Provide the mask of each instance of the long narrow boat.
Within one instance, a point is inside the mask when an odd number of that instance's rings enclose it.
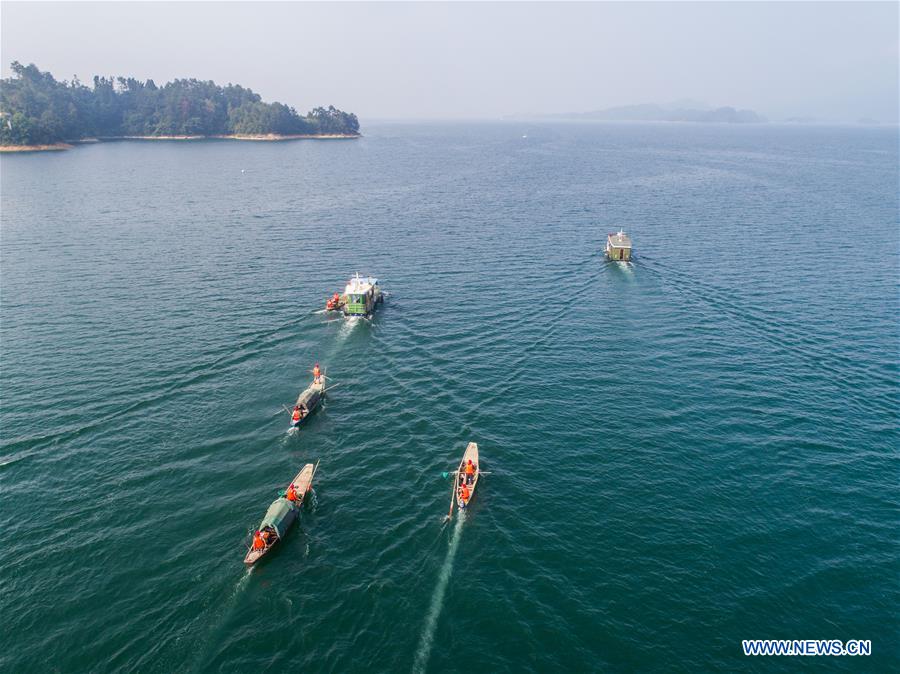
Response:
[[[282,495],[271,504],[258,528],[265,543],[265,548],[255,550],[251,544],[244,560],[244,564],[251,565],[255,563],[271,551],[284,537],[299,514],[300,508],[312,486],[312,482],[319,462],[315,464],[306,464],[285,489],[285,495]],[[286,496],[287,491],[292,485],[297,495],[297,500],[292,502]]]
[[[469,442],[466,448],[465,452],[458,469],[453,475],[453,490],[448,518],[452,517],[454,503],[461,509],[465,509],[471,501],[474,496],[476,486],[480,475],[479,460],[479,452],[477,443],[473,442]],[[470,458],[475,468],[475,472],[472,482],[467,485],[469,490],[469,498],[465,501],[461,495],[461,486],[466,481],[465,468]]]
[[[325,376],[320,376],[316,381],[316,379],[303,391],[299,395],[291,412],[291,427],[295,428],[301,425],[311,414],[319,404],[325,392]],[[294,416],[295,410],[300,412],[299,418],[295,419]]]

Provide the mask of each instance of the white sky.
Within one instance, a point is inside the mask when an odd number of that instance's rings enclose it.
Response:
[[[587,111],[618,105],[691,98],[712,104],[751,108],[774,119],[801,115],[836,121],[871,117],[886,123],[898,121],[898,3],[778,3],[641,3],[292,3],[232,2],[164,3],[1,2],[0,7],[2,74],[8,77],[10,61],[32,62],[60,79],[107,74],[152,78],[159,84],[179,76],[238,83],[304,112],[313,106],[332,104],[367,118],[494,118],[507,114]]]

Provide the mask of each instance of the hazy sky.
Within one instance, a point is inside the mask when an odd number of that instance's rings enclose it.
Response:
[[[586,111],[617,105],[691,98],[712,104],[751,108],[774,119],[798,115],[854,121],[861,117],[898,121],[898,3],[796,3],[348,3],[43,3],[1,2],[3,75],[8,77],[10,61],[32,62],[63,80],[75,74],[87,82],[95,74],[129,75],[161,83],[179,76],[249,85],[267,100],[279,100],[302,111],[327,103],[359,114],[362,120],[378,118],[495,118],[506,114]]]

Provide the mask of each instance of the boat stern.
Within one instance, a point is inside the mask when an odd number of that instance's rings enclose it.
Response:
[[[371,310],[369,298],[366,293],[355,293],[347,295],[347,301],[344,305],[344,311],[347,316],[367,316]]]
[[[622,229],[617,233],[612,233],[608,234],[606,246],[606,255],[610,260],[621,261],[630,261],[632,250],[632,243],[630,238]]]
[[[244,564],[250,566],[256,563],[260,560],[274,547],[277,541],[267,547],[261,550],[253,550],[251,546],[244,559]]]
[[[369,316],[374,312],[376,305],[382,301],[382,294],[376,278],[372,277],[360,277],[358,274],[350,280],[345,289],[344,296],[343,310],[346,316]]]

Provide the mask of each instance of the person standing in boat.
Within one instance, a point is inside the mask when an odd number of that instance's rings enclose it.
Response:
[[[266,545],[263,539],[259,530],[256,530],[253,539],[252,548],[255,552],[263,549],[267,546]]]
[[[313,369],[314,381],[315,384],[319,384],[321,375],[319,364],[320,363],[316,362]]]
[[[295,405],[295,406],[292,412],[292,423],[299,423],[300,419],[302,418],[302,414],[299,405]]]
[[[471,459],[469,459],[465,467],[465,476],[466,484],[469,485],[473,483],[475,475],[477,468],[473,463]]]

